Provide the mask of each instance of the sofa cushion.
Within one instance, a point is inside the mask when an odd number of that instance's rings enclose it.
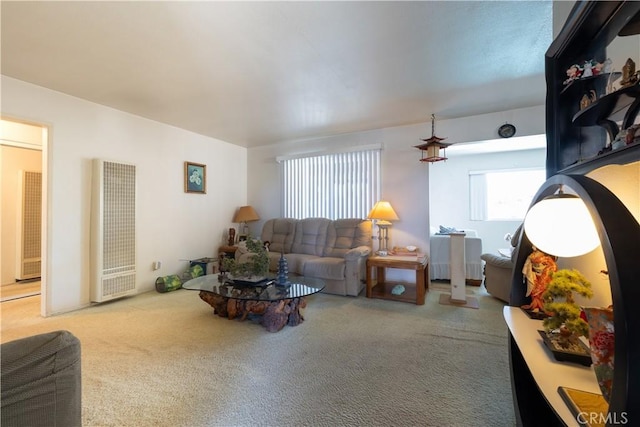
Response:
[[[322,256],[324,252],[328,228],[332,221],[325,218],[308,218],[297,221],[293,244],[290,251],[297,254],[304,254]]]
[[[297,220],[290,218],[277,218],[266,221],[262,228],[261,240],[264,242],[270,242],[269,250],[272,252],[281,253],[287,253],[291,252]]]
[[[320,258],[310,259],[305,262],[303,270],[304,276],[315,277],[322,279],[344,280],[345,276],[345,263],[343,258],[329,257],[322,257]]]
[[[361,246],[371,246],[371,222],[367,220],[355,219],[339,219],[332,222],[329,226],[327,232],[327,239],[324,252],[324,256],[335,257],[343,257],[350,249]]]
[[[309,262],[313,260],[319,259],[319,257],[315,255],[302,254],[296,253],[290,253],[285,255],[287,262],[288,269],[289,273],[304,275],[304,271],[305,265]],[[277,266],[275,270],[277,271]]]

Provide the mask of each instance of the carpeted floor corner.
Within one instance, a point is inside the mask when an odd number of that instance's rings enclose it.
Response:
[[[150,292],[71,313],[44,319],[29,313],[28,304],[39,305],[39,297],[2,302],[2,342],[41,332],[65,328],[80,338],[82,344],[83,426],[500,426],[514,426],[515,422],[510,386],[506,329],[502,314],[503,303],[487,295],[482,288],[467,287],[469,294],[479,299],[479,310],[438,304],[440,294],[448,291],[447,285],[433,284],[424,306],[390,301],[319,294],[309,297],[303,324],[270,334],[254,321],[230,321],[214,315],[212,309],[198,298],[197,292],[181,290],[165,294]]]

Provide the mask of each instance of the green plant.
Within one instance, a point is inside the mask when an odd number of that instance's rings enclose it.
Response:
[[[545,292],[543,293],[544,311],[553,314],[542,322],[546,332],[557,329],[569,334],[573,333],[578,336],[588,336],[589,326],[581,317],[581,309],[579,305],[575,303],[573,296],[573,292],[589,299],[594,295],[591,289],[591,283],[577,270],[562,269],[554,272]]]
[[[234,258],[225,258],[223,261],[223,269],[235,276],[263,276],[267,274],[269,265],[269,260],[268,255],[263,243],[259,239],[248,238],[245,243],[247,250],[251,254],[246,262],[239,262]]]

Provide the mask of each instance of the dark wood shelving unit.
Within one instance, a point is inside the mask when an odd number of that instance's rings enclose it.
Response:
[[[612,141],[621,130],[617,123],[622,117],[622,124],[621,128],[625,129],[632,125],[637,115],[640,104],[640,86],[636,84],[631,86],[620,89],[612,93],[599,98],[587,107],[577,112],[572,119],[572,124],[576,126],[591,126],[598,125],[604,127],[607,131]]]
[[[636,142],[621,148],[603,153],[591,158],[582,160],[559,171],[557,173],[568,174],[585,174],[600,167],[610,164],[618,164],[623,165],[637,160],[640,156],[640,142]]]
[[[640,85],[629,86],[599,98],[580,112],[580,98],[592,90],[602,94],[608,79],[604,76],[577,80],[567,87],[563,83],[566,78],[566,71],[571,65],[590,58],[606,58],[606,48],[619,34],[634,35],[640,32],[640,2],[632,1],[576,2],[563,28],[546,53],[545,62],[547,86],[546,114],[547,142],[547,180],[535,196],[532,205],[555,192],[563,185],[574,191],[587,205],[598,231],[608,273],[614,310],[615,346],[614,378],[609,407],[610,418],[607,425],[612,425],[624,413],[629,425],[640,425],[640,329],[640,315],[636,307],[640,297],[640,261],[640,225],[624,203],[606,187],[584,174],[610,164],[624,165],[640,161],[640,143],[636,142],[615,150],[602,153],[608,139],[612,142],[619,131],[633,124],[640,109]],[[509,351],[513,395],[518,425],[529,426],[547,425],[551,426],[578,425],[578,421],[567,409],[566,403],[559,398],[557,387],[580,383],[593,391],[597,381],[590,367],[583,371],[567,370],[545,356],[532,337],[532,320],[523,320],[518,307],[529,302],[523,282],[522,268],[533,247],[524,232],[515,253],[510,304],[505,309],[505,319],[509,327]]]
[[[610,77],[611,81],[615,81],[621,77],[623,73],[617,72],[611,73],[603,73],[593,76],[582,78],[577,79],[569,83],[561,90],[560,94],[571,93],[576,90],[584,92],[585,88],[587,84],[595,82],[597,80],[605,80],[607,83]]]

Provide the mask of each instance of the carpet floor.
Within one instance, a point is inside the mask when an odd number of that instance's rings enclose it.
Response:
[[[40,296],[1,303],[2,342],[57,329],[67,329],[79,338],[82,346],[83,426],[511,426],[515,425],[508,366],[507,329],[502,316],[503,303],[488,295],[483,288],[467,287],[467,293],[479,299],[479,310],[440,304],[439,298],[449,287],[433,283],[424,306],[391,301],[320,294],[308,297],[304,323],[296,327],[286,327],[278,333],[269,333],[254,320],[232,321],[218,317],[193,291],[181,290],[164,294],[150,292],[46,319],[39,316]]]

